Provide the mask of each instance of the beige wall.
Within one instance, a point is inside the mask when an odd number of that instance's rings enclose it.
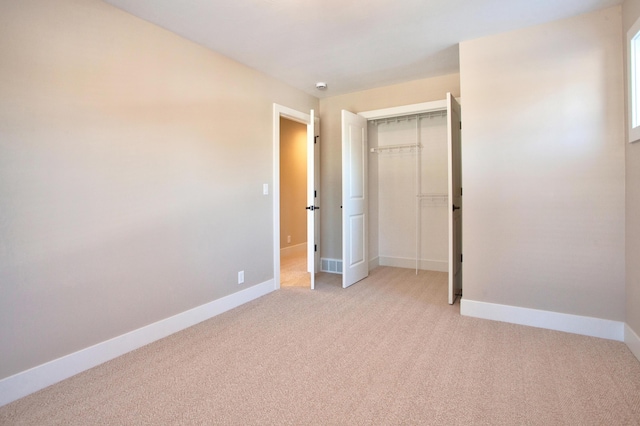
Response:
[[[624,320],[625,194],[622,63],[620,6],[574,18],[467,42],[461,43],[461,86],[464,119],[462,140],[464,203],[464,299],[516,306],[620,321]]]
[[[318,100],[97,0],[28,0],[2,3],[0,11],[0,241],[0,379],[273,278],[273,236],[272,197],[262,195],[262,185],[273,181],[273,102],[303,111],[318,107]],[[237,285],[237,271],[245,270],[245,285]]]
[[[284,248],[301,244],[307,242],[307,210],[305,210],[307,199],[307,125],[290,120],[281,117],[280,122],[280,219],[280,234],[281,248]],[[287,242],[287,236],[291,236],[291,242]]]
[[[345,109],[355,113],[385,108],[445,99],[447,92],[451,92],[455,97],[460,95],[459,74],[453,74],[440,77],[430,78],[322,99],[320,101],[321,131],[320,135],[321,145],[321,204],[322,208],[321,225],[321,257],[338,259],[342,257],[341,222],[341,110]],[[374,196],[369,202],[377,202]]]
[[[633,144],[626,144],[626,263],[626,322],[640,337],[640,141]],[[626,33],[633,24],[640,16],[640,0],[626,0],[623,4],[623,37],[626,46]]]

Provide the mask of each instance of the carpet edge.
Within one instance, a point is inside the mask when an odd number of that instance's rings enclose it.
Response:
[[[192,326],[274,291],[274,282],[272,278],[264,282],[156,322],[45,363],[0,380],[0,407],[115,358]]]

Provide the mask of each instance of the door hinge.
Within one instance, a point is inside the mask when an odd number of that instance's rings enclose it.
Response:
[[[317,244],[314,244],[314,252],[317,252]]]
[[[318,136],[314,136],[314,144],[318,143],[319,135]]]
[[[460,121],[459,125],[461,125],[459,127],[461,131],[462,128],[462,124]]]
[[[463,194],[463,189],[461,186],[460,191],[460,196],[464,195]]]
[[[317,198],[317,190],[314,190],[314,198]]]
[[[463,260],[463,255],[461,252],[460,257],[460,261],[462,264]]]

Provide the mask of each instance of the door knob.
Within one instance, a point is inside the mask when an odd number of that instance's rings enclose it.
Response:
[[[460,209],[462,207],[460,207],[453,205],[453,211]]]

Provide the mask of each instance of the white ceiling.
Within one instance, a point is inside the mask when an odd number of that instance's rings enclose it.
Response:
[[[406,81],[459,72],[458,42],[573,16],[619,4],[623,0],[105,0],[106,2],[318,97],[332,96]],[[321,92],[314,88],[317,81],[328,82],[328,90]]]

